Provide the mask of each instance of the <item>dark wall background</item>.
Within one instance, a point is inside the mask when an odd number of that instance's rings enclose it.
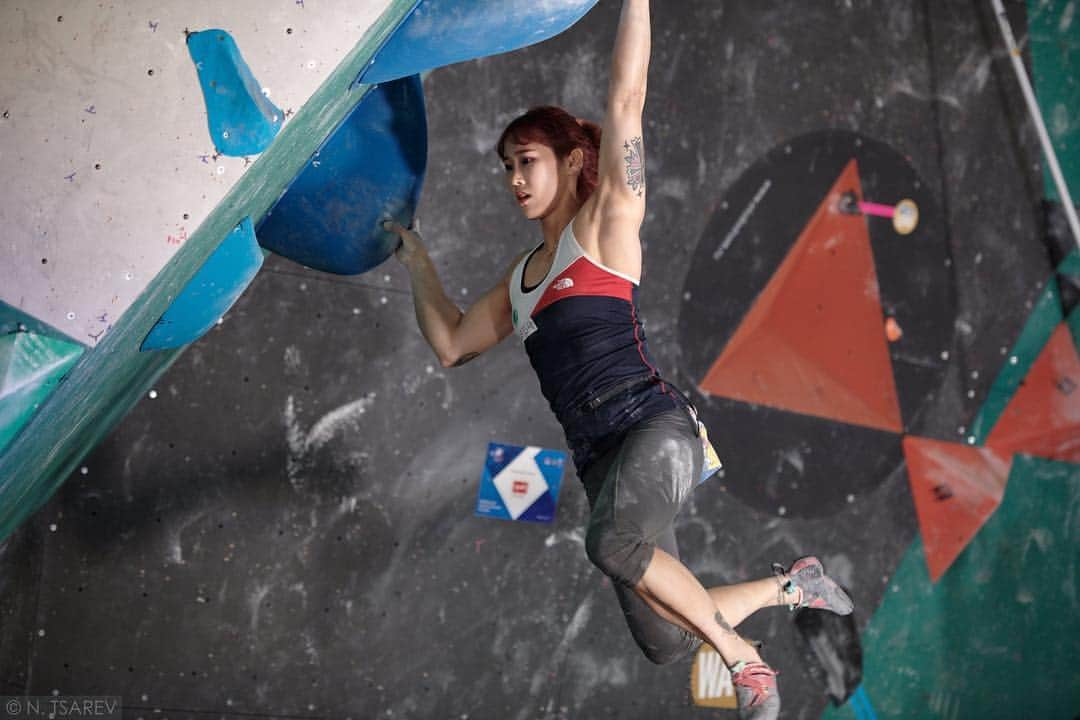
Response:
[[[274,257],[220,326],[194,345],[43,509],[0,548],[0,692],[122,695],[133,717],[161,708],[170,716],[486,718],[668,718],[710,714],[689,705],[689,660],[659,669],[641,657],[626,631],[609,584],[583,557],[584,496],[572,475],[564,483],[557,522],[550,527],[483,520],[471,514],[487,442],[564,446],[522,350],[511,340],[461,370],[441,369],[416,329],[407,278],[394,261],[356,279],[323,275]],[[893,3],[880,0],[746,3],[683,0],[656,3],[646,138],[650,191],[642,304],[653,352],[669,376],[681,374],[678,314],[691,258],[721,197],[743,172],[775,146],[804,133],[826,129],[852,130],[894,147],[934,191],[943,212],[956,298],[955,332],[942,383],[924,411],[920,433],[955,441],[975,413],[1051,268],[1039,227],[1040,180],[1037,149],[985,3],[966,0]],[[505,123],[533,104],[558,103],[583,116],[600,118],[619,3],[605,0],[579,24],[551,42],[513,54],[437,70],[425,79],[431,138],[428,178],[420,211],[425,235],[449,293],[467,306],[538,236],[510,202],[492,146]],[[679,522],[679,538],[690,567],[711,585],[767,574],[770,563],[814,551],[855,596],[859,626],[865,625],[916,528],[904,467],[897,461],[857,503],[826,517],[800,519],[752,509],[715,480],[696,491]],[[766,641],[764,654],[780,671],[786,718],[817,718],[827,701],[790,615],[777,609],[750,620],[744,634]],[[1018,32],[1024,28],[1022,4],[1010,5]],[[722,450],[723,426],[711,429]]]

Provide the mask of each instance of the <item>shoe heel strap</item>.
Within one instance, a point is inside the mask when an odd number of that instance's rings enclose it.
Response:
[[[778,605],[788,604],[789,611],[794,611],[800,607],[798,604],[785,599],[785,596],[793,596],[797,593],[793,582],[790,577],[784,579],[787,574],[783,566],[777,563],[772,563],[772,570],[778,585]]]

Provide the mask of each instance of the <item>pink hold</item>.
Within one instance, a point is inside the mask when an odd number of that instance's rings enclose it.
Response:
[[[860,210],[865,214],[892,219],[895,214],[895,207],[881,204],[863,201],[859,203]]]

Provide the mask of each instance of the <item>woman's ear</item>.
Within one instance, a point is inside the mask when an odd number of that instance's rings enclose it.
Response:
[[[575,147],[568,156],[569,168],[572,172],[579,173],[583,168],[584,154],[581,148]]]

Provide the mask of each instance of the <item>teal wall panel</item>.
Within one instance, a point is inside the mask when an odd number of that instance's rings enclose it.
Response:
[[[1075,509],[1080,501],[1080,466],[1016,455],[1002,504],[937,585],[930,582],[920,539],[914,543],[893,576],[885,598],[864,634],[864,701],[825,710],[824,720],[862,720],[867,717],[867,703],[878,718],[1073,718],[1080,705],[1080,672],[1075,663],[1076,638],[1080,636],[1080,616],[1074,607],[1072,574],[1080,541],[1080,525]]]
[[[1065,180],[1076,203],[1080,181],[1080,13],[1074,0],[1028,0],[1028,22],[1033,80],[1038,101]],[[1044,180],[1047,198],[1060,201],[1060,196],[1044,162]]]

